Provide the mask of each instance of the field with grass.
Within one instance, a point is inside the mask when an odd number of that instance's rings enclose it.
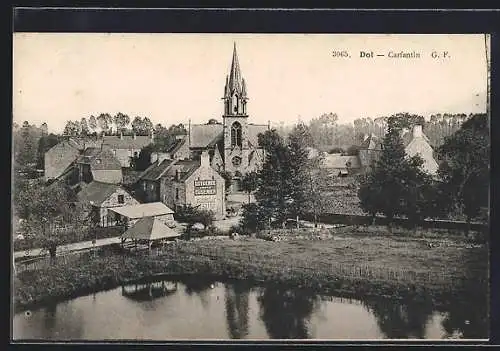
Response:
[[[488,270],[488,248],[484,245],[470,245],[462,237],[450,236],[415,238],[363,231],[344,233],[332,230],[329,235],[323,235],[323,240],[293,239],[276,242],[250,237],[240,237],[237,241],[226,238],[211,238],[189,241],[179,241],[151,254],[124,254],[106,249],[96,257],[89,256],[71,264],[59,262],[40,270],[17,273],[14,284],[14,299],[17,310],[52,299],[61,299],[107,288],[157,274],[198,274],[214,276],[218,279],[242,279],[253,282],[272,282],[313,289],[325,293],[333,293],[349,297],[364,296],[383,296],[402,299],[431,298],[437,303],[447,301],[451,295],[461,295],[472,300],[476,298],[485,298],[487,292]]]

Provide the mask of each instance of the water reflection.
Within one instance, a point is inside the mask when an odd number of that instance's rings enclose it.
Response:
[[[432,304],[429,302],[414,302],[407,304],[399,303],[386,299],[377,299],[371,298],[363,301],[366,308],[375,316],[378,325],[381,331],[387,338],[394,339],[412,338],[419,339],[425,338],[427,324],[434,311]]]
[[[309,327],[309,323],[313,312],[318,308],[320,300],[318,296],[304,290],[293,290],[282,287],[272,286],[263,288],[258,300],[260,305],[260,319],[264,322],[266,330],[270,338],[286,339],[290,338],[299,339],[306,339],[311,338]]]
[[[14,320],[15,337],[64,340],[109,338],[116,339],[142,339],[181,338],[185,339],[204,338],[238,339],[251,338],[289,339],[382,338],[398,339],[407,338],[444,338],[454,336],[465,338],[487,338],[488,325],[487,300],[482,286],[474,283],[465,294],[458,294],[439,309],[430,301],[420,298],[405,303],[395,300],[376,298],[357,300],[318,295],[311,291],[276,285],[253,287],[243,282],[231,283],[222,283],[196,277],[191,277],[176,281],[162,280],[125,285],[120,288],[83,297],[56,304],[49,304],[26,317],[24,313],[17,314]],[[110,323],[110,315],[116,315],[115,323]]]
[[[163,280],[161,281],[142,283],[138,283],[130,285],[124,285],[121,287],[122,291],[122,296],[130,299],[136,301],[149,301],[175,293],[177,290],[177,282],[172,282]]]
[[[208,309],[210,302],[209,295],[209,291],[219,285],[218,283],[212,280],[208,279],[204,279],[199,277],[192,276],[190,277],[186,277],[182,282],[185,286],[184,290],[186,294],[190,296],[193,295],[198,295],[204,309]]]
[[[225,290],[225,311],[229,334],[232,339],[240,339],[244,338],[248,335],[249,307],[249,296],[250,288],[242,284],[230,286],[226,285]]]

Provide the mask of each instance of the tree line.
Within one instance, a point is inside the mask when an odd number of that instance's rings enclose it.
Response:
[[[63,133],[63,135],[75,136],[96,135],[100,133],[108,135],[117,135],[121,133],[126,134],[132,132],[138,135],[149,135],[153,129],[153,124],[149,118],[137,116],[132,119],[127,115],[119,112],[113,116],[108,113],[102,113],[96,116],[91,115],[88,119],[84,117],[79,120],[72,121],[72,120],[67,121]]]
[[[356,147],[362,143],[365,136],[372,134],[382,139],[387,132],[389,116],[375,118],[367,117],[357,118],[351,123],[340,123],[338,115],[334,113],[326,113],[312,119],[307,125],[314,141],[313,146],[322,151],[333,153],[355,154]],[[418,121],[423,127],[424,132],[429,139],[431,146],[436,147],[440,146],[444,141],[446,137],[451,135],[459,129],[460,127],[470,116],[466,114],[446,114],[432,114],[427,120],[422,116],[415,115],[414,121]],[[293,126],[286,126],[282,122],[276,129],[281,136],[286,138],[293,128]]]

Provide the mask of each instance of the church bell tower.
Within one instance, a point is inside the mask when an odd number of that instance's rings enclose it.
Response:
[[[242,77],[237,54],[236,45],[234,43],[232,60],[230,72],[226,79],[223,98],[224,106],[223,122],[224,128],[224,158],[225,170],[231,172],[234,176],[243,175],[246,171],[249,162],[248,127],[247,101],[248,101],[245,81]]]

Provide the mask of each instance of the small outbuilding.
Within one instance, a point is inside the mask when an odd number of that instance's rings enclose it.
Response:
[[[127,240],[132,240],[137,248],[137,243],[147,243],[149,249],[151,249],[152,243],[171,239],[170,240],[181,236],[181,233],[175,229],[168,226],[161,220],[156,217],[151,216],[149,217],[145,217],[140,219],[136,222],[121,235],[122,245]]]
[[[143,218],[148,217],[153,217],[162,221],[166,224],[174,221],[173,215],[174,211],[161,202],[156,202],[152,203],[149,203],[118,207],[109,209],[115,213],[115,220],[130,226],[134,225],[137,221]]]

